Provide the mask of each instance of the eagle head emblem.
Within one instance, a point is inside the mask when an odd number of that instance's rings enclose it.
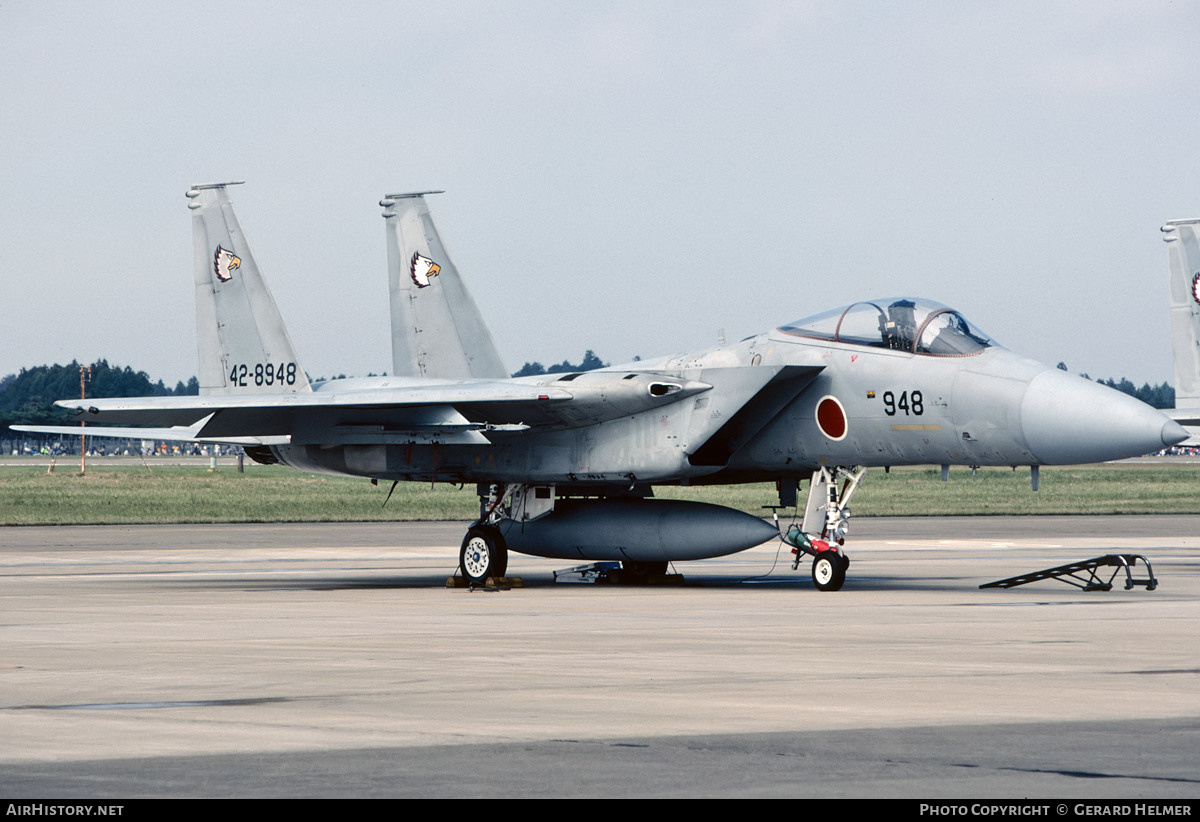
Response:
[[[231,280],[233,276],[232,272],[240,267],[242,261],[236,255],[220,246],[218,246],[214,254],[214,273],[219,281],[224,282]]]
[[[430,279],[440,273],[440,266],[432,260],[417,253],[413,253],[410,264],[410,271],[411,279],[418,288],[424,288],[430,284]]]

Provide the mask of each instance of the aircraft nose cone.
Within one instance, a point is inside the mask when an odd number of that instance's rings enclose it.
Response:
[[[1134,398],[1099,384],[1066,373],[1058,369],[1049,369],[1035,376],[1030,383],[1021,405],[1021,428],[1029,449],[1042,464],[1080,464],[1133,457],[1156,451],[1187,438],[1187,431],[1160,412]]]

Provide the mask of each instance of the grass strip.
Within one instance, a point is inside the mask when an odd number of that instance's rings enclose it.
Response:
[[[389,483],[372,486],[367,480],[302,473],[280,466],[254,466],[239,474],[229,465],[211,473],[203,466],[152,465],[152,472],[137,462],[89,465],[86,475],[79,476],[74,465],[59,464],[52,474],[44,466],[4,464],[0,469],[0,525],[128,524],[245,522],[428,521],[473,519],[479,513],[474,488],[424,483],[401,483],[385,506]],[[1200,513],[1200,465],[1122,464],[1042,468],[1039,492],[1031,491],[1028,469],[980,468],[974,477],[968,468],[952,469],[950,482],[941,482],[938,468],[900,468],[870,471],[853,501],[854,516]],[[656,497],[710,502],[764,515],[762,507],[778,499],[771,482],[736,486],[655,487]]]

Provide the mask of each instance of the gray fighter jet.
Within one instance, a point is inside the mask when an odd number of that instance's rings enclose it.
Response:
[[[384,481],[418,480],[476,484],[482,511],[461,545],[460,570],[472,583],[505,575],[509,551],[569,560],[619,561],[621,575],[662,575],[671,561],[716,558],[780,536],[793,547],[795,570],[808,555],[817,588],[839,590],[848,565],[844,547],[850,501],[866,468],[906,465],[1031,466],[1036,489],[1038,466],[1104,461],[1157,451],[1188,436],[1178,424],[1138,400],[1007,351],[950,307],[926,300],[897,297],[856,302],[709,350],[578,373],[509,379],[482,318],[438,235],[423,193],[388,195],[381,202],[386,229],[393,332],[393,376],[309,382],[232,209],[226,183],[193,186],[186,194],[193,214],[201,392],[199,397],[63,400],[58,405],[79,410],[90,433],[238,444],[260,462]],[[798,508],[800,481],[810,483],[801,523],[785,528],[722,506],[653,498],[653,486],[744,483],[775,481],[780,506]],[[105,422],[154,428],[96,428]],[[79,433],[77,427],[36,430]]]
[[[1169,300],[1174,363],[1175,408],[1168,412],[1171,417],[1184,425],[1192,437],[1182,444],[1191,446],[1200,445],[1200,219],[1170,220],[1161,229],[1164,241],[1168,243],[1168,260],[1170,295]]]

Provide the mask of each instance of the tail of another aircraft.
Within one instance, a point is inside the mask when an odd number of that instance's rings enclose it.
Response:
[[[425,201],[425,195],[439,191],[386,195],[380,203],[386,223],[393,349],[394,375],[453,379],[482,378],[506,378],[508,374],[480,313],[443,246]]]
[[[1170,298],[1171,331],[1174,355],[1175,405],[1177,409],[1200,407],[1200,219],[1170,221],[1163,226],[1164,240],[1169,244]]]
[[[311,391],[307,376],[301,367],[275,303],[261,275],[235,215],[226,188],[237,183],[195,185],[186,193],[193,216],[193,228],[200,394],[251,394]]]

